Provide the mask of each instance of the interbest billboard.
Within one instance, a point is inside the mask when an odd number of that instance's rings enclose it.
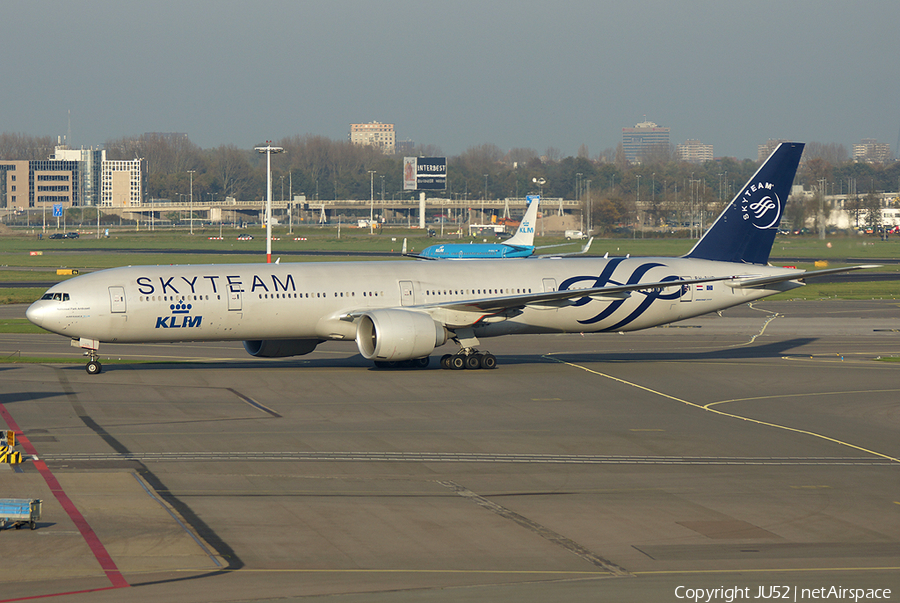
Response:
[[[404,190],[446,190],[446,157],[405,157],[403,178],[404,182]]]

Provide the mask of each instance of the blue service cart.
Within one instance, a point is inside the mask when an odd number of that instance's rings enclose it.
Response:
[[[28,525],[33,531],[36,526],[36,521],[40,520],[42,501],[41,499],[15,499],[7,498],[5,499],[0,499],[0,528],[4,527],[8,524],[12,524],[16,529],[20,529],[24,525]]]

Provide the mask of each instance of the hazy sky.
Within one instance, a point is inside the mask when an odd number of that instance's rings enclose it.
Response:
[[[646,119],[671,128],[672,144],[695,138],[714,145],[714,154],[756,159],[756,146],[771,138],[850,145],[866,137],[889,143],[895,154],[900,126],[900,36],[900,1],[795,1],[563,0],[552,2],[493,0],[316,0],[214,0],[88,1],[4,0],[0,36],[4,59],[0,64],[0,131],[42,136],[65,135],[70,110],[73,147],[99,145],[107,140],[149,132],[185,132],[204,149],[230,143],[245,148],[269,139],[308,133],[346,140],[351,122],[394,122],[398,138],[437,146],[448,156],[487,142],[509,148],[556,149],[573,156],[584,143],[592,156],[621,142],[621,129]]]

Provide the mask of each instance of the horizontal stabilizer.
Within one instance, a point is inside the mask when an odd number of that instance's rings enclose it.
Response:
[[[725,285],[734,288],[766,288],[767,286],[793,280],[802,280],[833,274],[848,272],[863,269],[879,268],[882,265],[860,265],[847,267],[827,269],[812,271],[801,271],[779,275],[760,277],[749,277],[745,278],[737,277],[736,280],[725,281]]]

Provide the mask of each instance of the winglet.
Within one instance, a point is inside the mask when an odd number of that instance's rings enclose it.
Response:
[[[583,254],[588,252],[592,244],[593,238],[594,237],[590,237],[587,242],[584,246],[580,253]]]

